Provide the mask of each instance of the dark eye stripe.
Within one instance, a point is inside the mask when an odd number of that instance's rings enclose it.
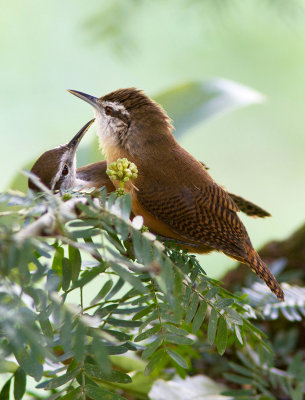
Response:
[[[121,120],[129,126],[129,117],[126,115],[121,113],[121,111],[117,110],[113,110],[111,115],[116,118],[120,119]]]

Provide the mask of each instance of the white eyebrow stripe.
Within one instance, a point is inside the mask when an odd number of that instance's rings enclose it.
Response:
[[[125,115],[129,115],[129,113],[126,109],[122,104],[116,102],[104,101],[103,104],[104,107],[106,107],[108,106],[113,108],[114,110],[119,111],[123,114]]]

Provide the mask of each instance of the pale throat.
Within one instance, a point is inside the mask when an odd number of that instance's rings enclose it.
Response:
[[[102,152],[105,156],[108,163],[115,161],[119,158],[124,157],[123,151],[120,147],[117,139],[113,132],[114,127],[111,124],[111,120],[104,117],[99,111],[95,109],[94,113],[96,120],[97,130],[97,134],[99,141],[99,146]]]

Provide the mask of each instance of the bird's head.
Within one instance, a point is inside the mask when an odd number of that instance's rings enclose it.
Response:
[[[32,167],[31,172],[38,176],[45,185],[52,190],[65,190],[71,188],[75,184],[76,174],[76,151],[81,140],[91,125],[95,121],[93,119],[86,124],[85,124],[77,134],[73,137],[71,141],[66,144],[47,151],[41,155]],[[39,190],[33,182],[29,179],[28,185],[30,189]]]
[[[99,98],[74,90],[69,90],[69,92],[89,103],[94,108],[97,125],[100,144],[105,153],[113,151],[114,146],[125,150],[131,154],[137,153],[137,149],[154,140],[154,136],[159,132],[171,132],[172,127],[170,123],[170,119],[162,108],[142,91],[134,88],[126,88],[117,90]]]

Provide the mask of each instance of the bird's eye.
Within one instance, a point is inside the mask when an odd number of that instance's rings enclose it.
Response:
[[[109,106],[106,106],[105,109],[105,114],[107,115],[111,115],[113,110],[113,108]]]
[[[68,175],[69,171],[69,169],[67,165],[65,165],[62,171],[62,175],[64,176]]]

